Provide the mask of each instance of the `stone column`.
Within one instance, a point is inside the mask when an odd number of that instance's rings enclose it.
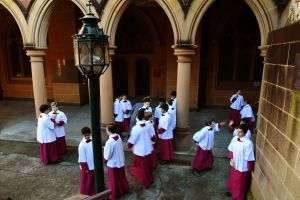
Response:
[[[100,92],[101,120],[101,126],[104,128],[106,125],[107,124],[114,121],[113,116],[113,92],[112,73],[112,68],[111,63],[110,65],[104,74],[100,76]],[[114,54],[114,50],[116,49],[116,46],[110,46],[109,55],[110,53],[110,60]]]
[[[43,58],[46,54],[44,50],[27,50],[27,51],[26,55],[30,57],[31,66],[32,74],[33,91],[34,97],[36,116],[37,117],[38,117],[40,113],[39,108],[42,104],[47,104],[47,99],[46,84],[45,79],[44,64],[44,60]]]
[[[190,94],[190,71],[192,59],[191,58],[195,53],[194,48],[179,48],[175,46],[174,49],[174,53],[177,57],[177,90],[176,88],[177,94],[177,122],[174,136],[175,146],[175,151],[184,152],[189,150],[191,146],[191,138],[189,122]]]

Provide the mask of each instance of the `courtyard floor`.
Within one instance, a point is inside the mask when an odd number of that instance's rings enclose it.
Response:
[[[90,121],[88,105],[83,106],[67,105],[61,107],[68,117],[68,123],[66,126],[68,149],[68,153],[62,158],[63,162],[55,165],[43,165],[39,159],[39,146],[36,142],[36,126],[34,110],[34,105],[32,101],[6,101],[0,101],[0,177],[0,200],[10,198],[14,200],[23,199],[63,199],[75,195],[79,193],[79,169],[77,161],[78,157],[77,148],[78,144],[81,139],[80,129],[84,126],[89,126]],[[215,138],[215,147],[213,151],[215,156],[215,161],[213,169],[202,173],[200,177],[196,177],[191,174],[190,163],[193,157],[194,152],[194,148],[191,140],[191,151],[185,154],[177,154],[173,163],[168,165],[159,165],[154,172],[155,179],[153,184],[149,189],[145,189],[139,184],[127,173],[127,175],[131,188],[130,192],[120,199],[157,200],[155,199],[190,200],[214,200],[231,199],[225,197],[226,187],[226,181],[229,171],[229,163],[227,157],[227,147],[232,137],[226,126]],[[191,128],[191,132],[194,133],[203,127],[205,119],[210,118],[214,118],[217,120],[228,120],[229,114],[229,108],[213,108],[203,109],[199,111],[191,111],[190,116]],[[130,151],[125,150],[126,166],[130,164],[132,155]],[[106,167],[104,170],[106,175]]]

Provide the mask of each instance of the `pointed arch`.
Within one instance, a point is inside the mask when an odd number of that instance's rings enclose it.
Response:
[[[35,1],[31,8],[32,9],[28,17],[28,21],[29,27],[33,27],[31,29],[31,33],[30,42],[34,44],[36,46],[34,47],[43,48],[47,48],[47,34],[51,15],[56,6],[62,1],[60,0],[49,0],[47,1]],[[69,0],[72,1],[84,14],[86,11],[86,6],[82,1],[78,0]],[[34,15],[32,14],[31,13],[35,13]]]
[[[274,26],[269,12],[262,0],[244,0],[250,8],[254,14],[256,18],[257,22],[259,26],[261,38],[261,45],[263,45],[267,43],[267,34],[274,29]],[[216,0],[205,0],[207,1],[202,1],[195,12],[192,21],[191,19],[191,24],[190,29],[188,33],[188,40],[190,40],[193,44],[195,41],[197,30],[201,21],[201,20],[208,9],[214,2]]]
[[[27,26],[27,22],[23,14],[18,5],[14,2],[9,2],[4,0],[0,0],[0,4],[6,9],[7,9],[10,14],[12,15],[16,22],[20,30],[22,36],[23,42],[24,43],[26,43],[27,42],[29,37],[28,38]]]
[[[106,8],[102,17],[102,26],[104,30],[105,34],[109,35],[110,37],[110,44],[114,45],[115,43],[115,38],[117,29],[120,19],[128,7],[133,1],[134,0],[125,0],[121,1],[108,1]],[[163,9],[168,18],[170,23],[173,30],[174,38],[174,43],[180,36],[180,31],[177,18],[174,12],[174,9],[167,0],[155,0],[158,5]],[[178,6],[180,6],[179,3]]]

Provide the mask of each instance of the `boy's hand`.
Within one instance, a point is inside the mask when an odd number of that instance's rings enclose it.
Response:
[[[234,159],[230,159],[230,166],[235,167],[235,163]]]
[[[220,124],[222,127],[226,124],[226,121],[221,121]]]

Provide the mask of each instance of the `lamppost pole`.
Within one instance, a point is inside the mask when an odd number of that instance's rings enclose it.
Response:
[[[101,139],[100,120],[100,109],[99,105],[100,101],[100,96],[99,91],[100,87],[99,82],[99,77],[98,75],[95,75],[88,77],[89,101],[90,106],[91,122],[92,141],[93,147],[94,162],[95,174],[96,192],[98,193],[103,191],[105,190],[104,177],[103,163],[102,154],[102,143]]]
[[[92,142],[93,146],[94,166],[95,176],[96,192],[99,193],[105,190],[104,177],[102,147],[100,124],[100,86],[99,79],[100,75],[104,73],[109,66],[110,62],[109,57],[109,47],[108,36],[104,34],[103,29],[100,29],[98,26],[99,19],[95,17],[91,10],[91,1],[89,0],[87,6],[88,10],[84,17],[80,19],[83,23],[83,25],[79,32],[73,36],[74,50],[75,65],[81,73],[83,75],[88,78],[89,98],[91,121]]]

